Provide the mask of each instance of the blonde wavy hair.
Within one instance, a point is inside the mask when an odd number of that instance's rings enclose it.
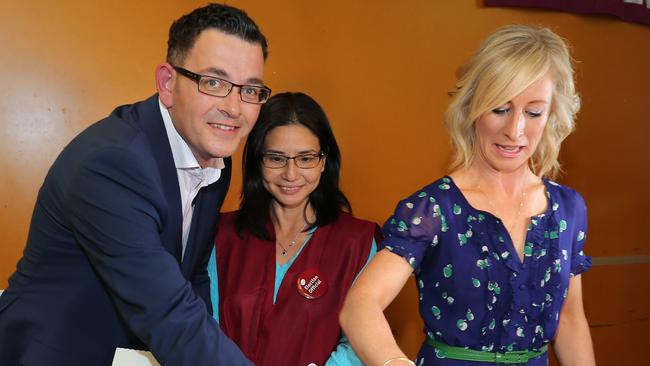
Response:
[[[547,28],[524,25],[508,25],[500,28],[489,36],[465,64],[458,70],[456,88],[451,94],[452,100],[445,114],[445,123],[448,129],[454,149],[451,166],[452,171],[460,167],[468,167],[474,159],[475,131],[475,123],[481,115],[507,103],[533,83],[549,73],[553,81],[554,86],[548,120],[539,144],[528,162],[533,173],[541,177],[555,178],[561,170],[558,158],[561,143],[575,128],[574,118],[580,107],[580,100],[575,90],[574,75],[571,59],[566,43],[556,34]]]

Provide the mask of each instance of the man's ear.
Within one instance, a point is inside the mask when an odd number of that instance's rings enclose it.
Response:
[[[172,107],[173,103],[172,91],[175,80],[175,75],[173,67],[168,63],[165,62],[157,66],[155,73],[156,84],[156,88],[159,95],[161,101],[165,107],[170,108]]]

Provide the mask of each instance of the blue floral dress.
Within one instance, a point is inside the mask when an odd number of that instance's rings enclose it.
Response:
[[[591,268],[591,258],[582,253],[586,235],[586,209],[583,198],[576,191],[548,180],[544,181],[548,203],[546,212],[531,218],[525,242],[523,262],[519,259],[506,228],[498,218],[489,213],[472,207],[450,177],[445,177],[418,191],[398,204],[395,212],[382,227],[385,239],[381,246],[402,257],[414,268],[419,294],[419,312],[424,321],[425,335],[448,345],[492,352],[504,352],[516,350],[537,350],[551,341],[556,333],[561,306],[568,293],[569,279]],[[424,342],[415,365],[475,366],[495,364],[482,362],[451,360]],[[525,364],[530,366],[547,365],[547,355],[543,354]]]

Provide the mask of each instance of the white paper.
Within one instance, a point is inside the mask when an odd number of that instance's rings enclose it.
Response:
[[[121,348],[117,348],[114,357],[113,361],[112,366],[160,366],[159,362],[155,358],[151,352],[146,351],[129,349]]]

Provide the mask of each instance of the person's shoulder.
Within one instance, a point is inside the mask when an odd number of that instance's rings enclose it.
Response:
[[[545,179],[544,181],[553,206],[553,210],[557,210],[558,207],[562,207],[565,209],[572,208],[575,210],[586,210],[586,204],[582,195],[574,189],[566,185],[561,184],[549,179]]]
[[[238,211],[231,211],[229,212],[220,212],[217,223],[216,235],[218,239],[222,241],[225,240],[227,241],[234,240],[233,238],[240,237],[238,233],[237,228],[236,220]],[[223,245],[216,247],[225,247]]]
[[[134,146],[142,146],[148,143],[143,144],[140,140],[145,139],[143,124],[145,120],[152,120],[157,121],[156,114],[160,117],[160,112],[150,99],[132,104],[119,106],[114,109],[110,114],[98,121],[90,125],[76,136],[66,147],[66,150],[73,150],[76,154],[85,153],[102,149],[108,147],[121,147],[127,149]],[[158,117],[161,123],[163,118]],[[161,124],[160,129],[164,128]]]
[[[559,198],[563,200],[583,200],[582,196],[579,192],[572,188],[568,186],[554,181],[549,179],[545,180],[547,190],[548,190],[549,194],[554,195]]]
[[[405,197],[402,201],[407,201],[413,203],[417,201],[427,202],[435,204],[440,200],[445,200],[449,192],[454,188],[454,184],[449,176],[444,176],[412,192],[409,196]]]
[[[225,224],[234,224],[234,223],[239,212],[239,210],[234,210],[236,211],[231,211],[223,212],[219,213],[219,221],[220,225]]]
[[[337,219],[338,222],[349,224],[357,226],[373,226],[373,227],[378,224],[375,222],[359,218],[347,212],[340,212],[340,213]]]
[[[380,226],[376,223],[369,220],[358,218],[347,212],[340,212],[336,220],[330,224],[324,226],[323,229],[331,233],[337,233],[351,240],[343,240],[338,244],[341,246],[351,246],[355,247],[359,243],[363,243],[368,245],[372,242],[371,238],[378,238],[380,234]]]

